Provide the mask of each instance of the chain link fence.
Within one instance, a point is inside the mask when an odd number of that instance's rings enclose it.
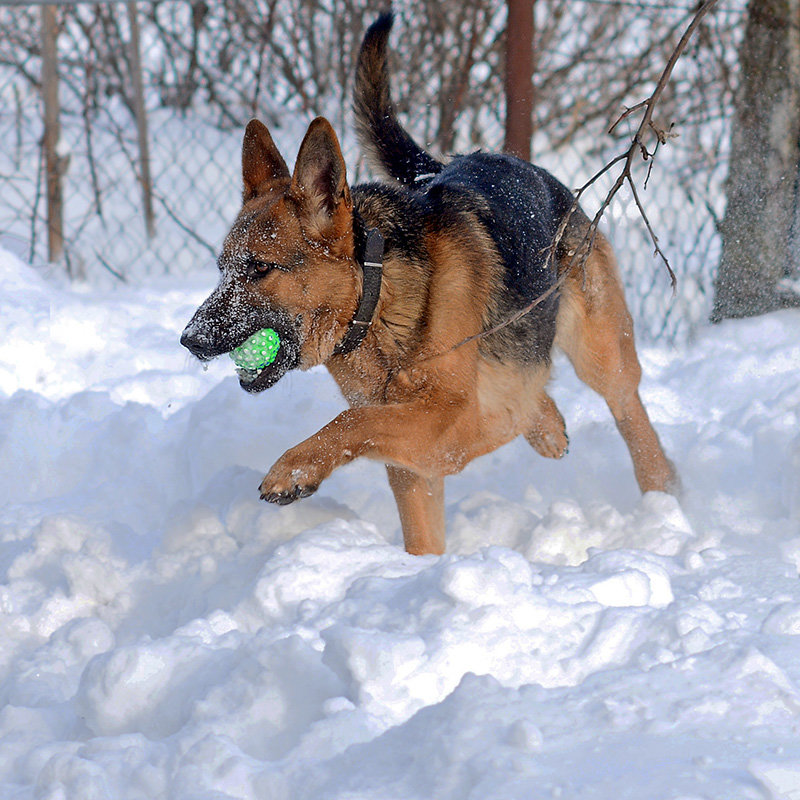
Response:
[[[269,125],[277,144],[291,164],[308,121],[318,114],[326,114],[340,133],[352,183],[367,177],[355,145],[349,106],[353,64],[363,30],[378,12],[367,0],[229,0],[208,6],[203,0],[61,4],[55,7],[0,2],[0,244],[43,270],[100,285],[141,281],[151,276],[213,270],[215,254],[240,205],[240,138],[247,119],[257,115]],[[718,260],[727,132],[742,4],[729,4],[710,20],[679,64],[659,117],[678,121],[680,136],[659,151],[643,194],[649,217],[679,279],[675,298],[631,198],[619,194],[603,222],[618,253],[632,308],[643,336],[683,337],[707,317],[712,275]],[[601,0],[537,0],[537,47],[535,160],[573,188],[581,185],[609,159],[627,148],[624,128],[614,140],[604,131],[624,107],[646,97],[691,12],[689,6]],[[502,42],[505,6],[496,0],[471,3],[412,0],[396,5],[393,88],[402,118],[417,138],[439,154],[482,147],[496,149],[502,142]],[[58,132],[48,145],[48,48],[48,18],[54,42]],[[47,176],[56,171],[61,187],[61,253],[52,254],[52,205]],[[609,185],[599,182],[584,199],[590,215],[598,207]]]

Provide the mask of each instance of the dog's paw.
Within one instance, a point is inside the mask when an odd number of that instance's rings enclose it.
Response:
[[[531,428],[524,435],[529,444],[541,455],[549,458],[560,459],[568,452],[569,440],[567,434],[564,420],[553,400],[544,392],[540,399],[538,414],[534,419]]]
[[[569,440],[565,430],[563,428],[559,429],[545,430],[539,428],[525,433],[525,438],[534,449],[542,456],[555,459],[559,459],[568,453]]]
[[[260,496],[263,500],[280,505],[285,505],[309,496],[316,492],[325,475],[318,465],[310,464],[305,464],[301,466],[292,465],[293,459],[287,458],[288,454],[279,459],[259,485]]]
[[[291,489],[275,491],[265,489],[263,481],[260,488],[260,496],[262,500],[280,505],[287,505],[297,500],[311,495],[317,490],[318,486],[308,486],[294,485]]]

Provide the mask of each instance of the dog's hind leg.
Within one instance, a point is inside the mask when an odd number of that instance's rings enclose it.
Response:
[[[533,425],[524,435],[529,444],[542,456],[557,459],[563,457],[567,452],[569,442],[563,418],[551,397],[542,391],[537,415]]]
[[[443,477],[426,478],[404,468],[386,465],[390,485],[395,497],[400,517],[406,551],[415,555],[444,553],[445,546],[444,481]]]
[[[559,311],[556,344],[565,351],[580,378],[605,399],[631,455],[636,478],[642,492],[653,490],[675,492],[678,488],[678,480],[673,465],[666,457],[638,393],[641,371],[634,344],[632,319],[626,305],[614,255],[608,242],[598,233],[592,252],[586,260],[583,272],[577,270],[567,279]]]

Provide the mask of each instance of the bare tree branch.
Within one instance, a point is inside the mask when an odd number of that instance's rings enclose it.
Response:
[[[610,133],[622,121],[637,110],[646,109],[627,151],[618,155],[605,165],[588,181],[576,191],[572,206],[564,217],[548,250],[546,266],[552,265],[558,247],[562,241],[572,216],[578,209],[581,196],[601,177],[622,161],[623,167],[590,223],[578,247],[570,252],[571,259],[566,268],[561,271],[553,285],[527,305],[505,320],[492,327],[464,339],[447,352],[495,333],[512,324],[527,314],[560,289],[576,268],[582,269],[593,247],[600,221],[619,190],[627,183],[631,190],[634,200],[654,245],[656,254],[660,256],[668,271],[674,295],[677,280],[673,270],[660,246],[656,235],[639,197],[632,174],[631,168],[638,153],[644,161],[652,160],[656,150],[648,151],[645,142],[646,131],[651,130],[656,134],[658,143],[666,142],[670,134],[655,126],[652,120],[654,110],[669,81],[674,67],[703,18],[719,0],[706,0],[695,13],[689,25],[670,56],[653,92],[648,98],[625,110],[609,129]],[[442,353],[430,357],[437,358]]]

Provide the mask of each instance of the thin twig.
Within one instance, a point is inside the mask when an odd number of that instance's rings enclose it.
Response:
[[[177,216],[161,193],[154,192],[154,198],[160,203],[167,214],[179,228],[192,238],[209,252],[213,259],[216,261],[217,253],[214,247],[208,242],[200,236]]]
[[[646,99],[630,107],[626,107],[622,114],[616,119],[608,129],[608,133],[612,134],[617,126],[626,118],[648,104],[648,100]]]
[[[669,274],[674,297],[677,284],[677,279],[666,256],[661,249],[658,243],[658,238],[654,231],[640,199],[634,182],[629,179],[629,184],[633,198],[655,247],[655,251],[662,259]]]
[[[96,257],[104,268],[114,277],[124,284],[128,283],[126,276],[121,272],[115,270],[101,254],[98,250],[94,250]]]

